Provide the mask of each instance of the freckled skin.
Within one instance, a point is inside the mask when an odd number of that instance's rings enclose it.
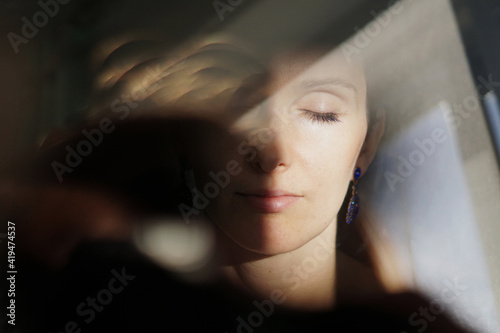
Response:
[[[349,64],[338,54],[332,54],[307,69],[308,59],[301,59],[299,64],[287,58],[288,62],[276,61],[277,65],[272,67],[273,79],[271,83],[274,93],[257,108],[252,109],[240,118],[229,130],[233,135],[221,130],[207,127],[199,131],[201,145],[196,154],[200,163],[193,165],[199,189],[210,180],[207,176],[209,172],[224,170],[228,161],[236,159],[243,171],[237,176],[232,177],[228,186],[221,190],[221,194],[212,200],[206,212],[212,221],[237,244],[247,250],[268,255],[293,251],[320,234],[331,224],[336,222],[336,217],[347,191],[357,159],[366,136],[367,122],[365,105],[366,85],[362,71],[355,64]],[[265,214],[257,212],[234,193],[249,191],[257,188],[278,188],[303,197],[282,213]],[[254,154],[242,154],[237,150],[243,141],[256,142],[255,138],[245,137],[244,133],[261,133],[260,145]],[[326,122],[316,121],[302,111],[306,109],[322,113],[336,112],[339,122]],[[339,82],[351,84],[352,88],[339,84]],[[248,163],[247,157],[254,158]]]
[[[329,308],[335,301],[335,243],[337,215],[344,200],[356,166],[366,171],[368,158],[363,158],[362,148],[367,134],[366,83],[362,69],[354,63],[347,63],[339,52],[333,52],[315,62],[309,56],[294,56],[278,57],[270,68],[272,82],[266,87],[269,97],[256,107],[243,114],[225,130],[214,126],[204,126],[193,131],[198,143],[190,152],[197,188],[202,190],[211,179],[208,172],[224,170],[228,161],[236,160],[242,171],[231,178],[229,184],[220,190],[220,194],[211,199],[204,215],[216,226],[217,242],[221,252],[221,273],[232,283],[256,297],[267,298],[274,288],[283,291],[287,299],[284,306],[300,308]],[[268,212],[259,211],[239,193],[251,193],[259,189],[284,191],[300,198],[283,210]],[[327,244],[327,253],[313,274],[306,274],[300,265],[307,258],[313,258],[320,244]],[[291,269],[295,271],[291,277]]]

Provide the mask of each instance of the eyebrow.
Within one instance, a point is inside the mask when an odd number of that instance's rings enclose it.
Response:
[[[357,95],[358,95],[358,91],[356,87],[351,83],[347,81],[340,79],[312,79],[310,80],[306,80],[300,83],[300,87],[304,89],[308,89],[315,88],[322,86],[333,85],[341,86],[347,88],[351,90]]]

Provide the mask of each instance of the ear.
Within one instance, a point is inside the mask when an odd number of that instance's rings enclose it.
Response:
[[[366,138],[358,158],[356,166],[362,169],[362,174],[364,174],[370,165],[374,158],[379,144],[382,137],[385,131],[385,111],[381,109],[377,111],[376,117],[370,125],[367,134]]]

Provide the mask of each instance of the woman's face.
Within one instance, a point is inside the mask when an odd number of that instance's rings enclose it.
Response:
[[[269,97],[263,103],[244,114],[226,130],[207,125],[196,131],[199,142],[191,157],[198,193],[195,198],[199,208],[206,205],[205,212],[207,217],[238,245],[250,251],[270,255],[288,252],[300,247],[321,233],[331,224],[335,224],[367,132],[366,93],[366,82],[361,68],[353,63],[348,63],[338,51],[329,54],[313,64],[309,57],[280,57],[271,68],[271,83],[269,87]],[[206,200],[200,199],[200,193]]]

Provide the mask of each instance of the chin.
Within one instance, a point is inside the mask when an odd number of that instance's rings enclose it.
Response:
[[[290,252],[299,248],[305,244],[295,244],[291,242],[279,242],[256,240],[254,242],[247,240],[243,242],[239,242],[233,239],[238,245],[247,250],[262,255],[271,256]]]
[[[232,226],[225,227],[219,224],[220,229],[235,243],[239,246],[249,251],[264,255],[275,255],[290,252],[299,248],[315,236],[313,234],[308,237],[308,233],[301,230],[298,231],[289,224],[279,220],[267,220],[263,221],[252,221],[244,226],[240,224],[238,230]]]

